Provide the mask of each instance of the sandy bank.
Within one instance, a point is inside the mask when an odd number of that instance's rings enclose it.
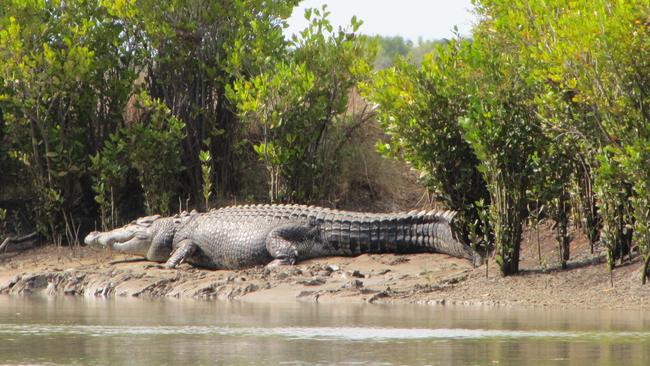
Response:
[[[82,247],[73,250],[48,246],[17,253],[7,253],[0,256],[0,293],[15,295],[42,292],[52,295],[163,297],[275,302],[289,302],[298,301],[328,303],[344,302],[501,305],[554,306],[585,308],[609,308],[650,309],[650,285],[643,287],[639,280],[640,261],[636,259],[616,269],[614,273],[614,287],[609,286],[609,276],[600,253],[591,254],[584,238],[578,237],[572,244],[572,257],[568,271],[554,268],[556,254],[551,230],[545,230],[541,237],[542,264],[539,263],[536,242],[524,242],[520,275],[502,278],[492,262],[486,278],[485,266],[474,269],[468,261],[436,254],[392,255],[364,255],[354,258],[334,257],[307,261],[292,267],[270,269],[259,268],[237,271],[213,271],[197,269],[185,264],[173,271],[146,267],[147,262],[110,262],[134,258],[99,249]]]

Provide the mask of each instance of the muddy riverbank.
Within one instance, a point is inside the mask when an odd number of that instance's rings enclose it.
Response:
[[[485,267],[473,268],[468,261],[437,254],[390,255],[363,255],[355,258],[333,257],[306,261],[295,266],[270,269],[261,267],[238,271],[214,271],[197,269],[185,264],[174,270],[147,268],[148,262],[128,261],[136,258],[95,248],[60,248],[48,246],[0,255],[0,294],[45,293],[49,295],[116,296],[167,298],[220,299],[265,302],[290,302],[297,301],[327,303],[399,303],[552,306],[615,309],[650,309],[650,286],[641,286],[639,279],[640,260],[636,259],[617,268],[614,273],[614,287],[610,286],[609,276],[601,252],[592,254],[585,240],[578,235],[572,244],[572,257],[568,270],[560,270],[555,266],[557,255],[551,230],[542,230],[539,251],[536,239],[524,242],[520,275],[502,278],[491,261],[487,275]]]

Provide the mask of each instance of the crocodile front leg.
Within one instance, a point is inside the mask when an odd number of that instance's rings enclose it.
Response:
[[[309,225],[286,224],[275,228],[267,235],[266,242],[266,247],[271,256],[275,259],[267,265],[270,267],[281,265],[292,265],[296,263],[303,251],[308,250],[314,243],[317,233],[317,228]]]
[[[174,268],[185,260],[193,255],[197,249],[197,245],[190,240],[184,240],[180,242],[180,246],[174,251],[170,257],[163,266],[168,269]]]

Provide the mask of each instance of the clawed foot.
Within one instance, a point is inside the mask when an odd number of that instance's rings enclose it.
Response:
[[[474,252],[471,259],[472,261],[472,263],[475,268],[479,267],[484,263],[484,259],[479,253],[475,252]]]
[[[267,263],[266,268],[272,269],[277,268],[281,266],[291,266],[295,264],[295,260],[292,258],[279,258],[272,261],[268,264]]]

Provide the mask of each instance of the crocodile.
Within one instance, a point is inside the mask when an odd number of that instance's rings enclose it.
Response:
[[[169,217],[157,215],[140,218],[120,228],[105,232],[90,232],[84,240],[87,245],[98,245],[122,252],[142,256],[149,261],[164,263],[164,268],[173,268],[184,261],[198,267],[213,269],[239,269],[263,265],[290,265],[309,258],[332,256],[353,256],[365,253],[406,253],[435,252],[468,259],[478,266],[481,262],[482,257],[468,245],[459,240],[452,224],[456,212],[431,210],[404,212],[385,214],[345,211],[305,205],[269,205],[229,206],[203,213],[192,211]]]

